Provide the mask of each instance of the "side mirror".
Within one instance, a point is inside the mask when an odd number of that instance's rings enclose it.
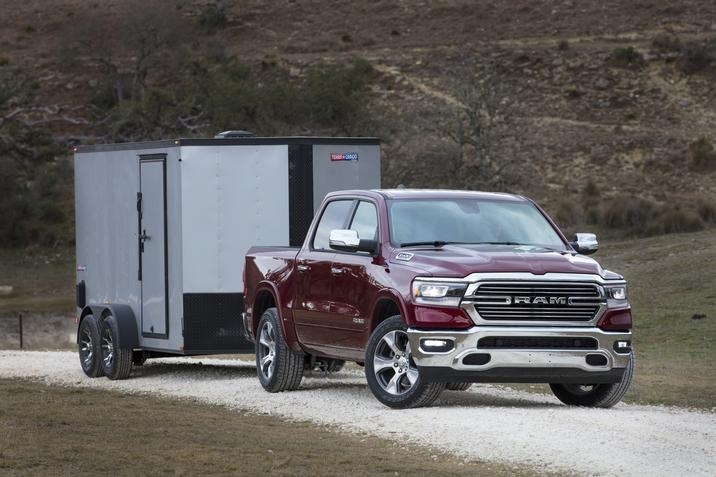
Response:
[[[354,230],[331,230],[329,236],[329,247],[336,250],[350,252],[365,252],[374,253],[377,248],[377,241],[373,240],[364,240],[360,239],[358,233]]]
[[[595,253],[599,247],[597,238],[595,234],[589,233],[576,233],[573,240],[570,244],[578,253],[585,255],[589,255]]]

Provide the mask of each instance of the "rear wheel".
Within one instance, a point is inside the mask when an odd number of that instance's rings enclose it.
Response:
[[[631,383],[633,376],[635,364],[635,355],[632,353],[620,383],[592,384],[550,384],[551,390],[560,401],[568,405],[588,407],[610,408],[619,402],[627,391]]]
[[[304,353],[291,350],[286,343],[282,333],[276,308],[269,308],[264,312],[259,323],[256,342],[256,358],[257,374],[262,387],[269,392],[278,392],[298,389],[303,376],[304,366]]]
[[[369,340],[366,352],[365,371],[369,387],[376,398],[385,405],[395,408],[411,408],[431,405],[445,388],[445,383],[426,382],[421,378],[417,367],[412,357],[412,353],[408,339],[407,328],[398,314],[382,322],[373,332]]]
[[[472,385],[472,383],[468,382],[449,382],[446,386],[447,391],[448,390],[455,391],[465,391],[469,389]]]
[[[100,331],[96,318],[92,315],[86,315],[83,319],[79,327],[78,334],[79,334],[78,345],[79,358],[83,372],[89,377],[96,378],[104,375],[101,364]]]
[[[126,348],[120,347],[118,324],[114,316],[109,315],[102,321],[101,332],[101,361],[104,374],[111,380],[125,379],[130,375],[132,366],[133,352],[132,348]]]

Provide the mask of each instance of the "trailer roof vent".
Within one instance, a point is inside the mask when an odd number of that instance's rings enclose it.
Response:
[[[219,139],[227,139],[246,138],[250,138],[257,137],[253,133],[243,130],[230,130],[224,131],[219,133],[214,136],[214,138]]]

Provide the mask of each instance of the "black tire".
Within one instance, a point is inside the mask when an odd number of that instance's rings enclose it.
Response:
[[[257,374],[259,380],[263,388],[270,393],[294,390],[300,386],[304,370],[304,353],[291,350],[286,343],[281,328],[276,308],[269,308],[263,313],[258,326],[255,343]]]
[[[407,328],[399,314],[387,319],[378,325],[371,335],[366,351],[365,372],[370,390],[379,401],[389,407],[401,409],[428,406],[434,402],[445,388],[446,383],[430,382],[425,382],[421,377],[412,357],[409,344],[407,340]]]
[[[93,315],[88,315],[83,318],[78,330],[78,352],[81,366],[84,373],[89,377],[93,378],[100,377],[104,375],[101,364],[101,358],[100,335],[99,325],[96,319]]]
[[[125,379],[130,375],[132,367],[133,353],[133,349],[120,347],[118,325],[114,316],[109,315],[102,321],[101,332],[101,363],[104,374],[111,380]]]
[[[635,363],[635,357],[632,351],[627,367],[625,369],[621,382],[616,383],[587,385],[573,384],[550,384],[551,390],[558,399],[565,404],[575,406],[603,408],[609,408],[620,402],[630,385],[633,378]]]
[[[455,391],[465,391],[469,389],[472,385],[472,383],[468,382],[449,382],[446,386],[447,391],[448,390]]]

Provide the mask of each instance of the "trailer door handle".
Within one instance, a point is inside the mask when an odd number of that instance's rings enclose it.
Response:
[[[146,230],[143,230],[142,234],[139,237],[140,241],[144,242],[150,240],[151,238],[150,236],[146,234]]]
[[[334,275],[342,275],[344,271],[342,268],[331,267],[331,273]]]
[[[310,267],[306,265],[297,265],[296,268],[298,272],[303,273],[304,273],[310,270]]]

